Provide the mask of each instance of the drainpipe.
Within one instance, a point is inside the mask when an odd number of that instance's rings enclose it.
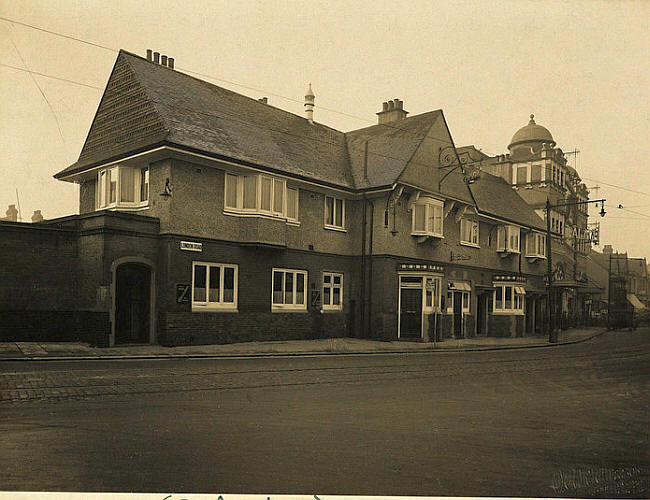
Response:
[[[366,280],[365,265],[366,243],[367,205],[366,196],[364,193],[363,198],[362,221],[362,235],[361,258],[361,289],[360,312],[361,338],[365,338],[366,334],[365,323],[365,309],[366,305],[365,302]]]
[[[373,261],[372,257],[373,253],[373,244],[374,222],[374,204],[372,201],[370,204],[370,220],[369,251],[369,258],[368,256],[369,264],[368,289],[368,334],[372,336],[372,297],[373,265]]]

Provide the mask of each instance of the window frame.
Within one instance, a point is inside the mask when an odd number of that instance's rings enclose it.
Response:
[[[493,283],[493,314],[500,315],[524,315],[525,293],[525,289],[521,284],[505,283]],[[506,307],[507,290],[510,292],[510,307]],[[497,307],[497,292],[499,291],[501,307]]]
[[[336,230],[346,230],[346,206],[345,199],[329,195],[324,195],[324,228]],[[328,223],[328,199],[332,199],[332,223]],[[336,224],[339,213],[340,210],[341,222],[341,225]],[[337,202],[340,202],[340,209],[337,206]]]
[[[343,310],[344,304],[343,296],[344,290],[344,273],[338,272],[322,271],[322,280],[321,295],[322,293],[321,304],[323,310],[330,310],[339,311]],[[334,289],[339,289],[339,304],[333,304]],[[329,295],[330,301],[329,305],[325,303],[325,291],[326,287],[330,291]],[[334,283],[334,278],[336,277],[340,278],[340,283],[338,284]],[[330,282],[326,283],[325,277],[330,277]]]
[[[429,236],[439,238],[444,238],[443,234],[444,230],[444,202],[435,198],[426,196],[420,198],[412,204],[411,209],[411,236]],[[420,230],[416,229],[416,214],[419,207],[424,207],[424,229]],[[440,222],[439,232],[436,231],[436,219]],[[433,219],[433,228],[430,227],[429,221]],[[440,215],[436,216],[436,211],[438,211]],[[433,209],[433,217],[430,215]]]
[[[95,178],[95,210],[118,209],[139,209],[149,207],[150,191],[150,166],[137,166],[115,165],[114,166],[103,168],[98,170]],[[122,185],[123,177],[127,171],[133,176],[132,195],[133,201],[122,201]],[[143,194],[143,180],[146,180],[146,199],[142,200]],[[111,192],[113,183],[115,189],[114,193]]]
[[[460,234],[459,241],[461,245],[473,247],[480,248],[480,225],[478,220],[466,218],[461,218],[460,223]],[[469,233],[470,237],[469,239],[465,239],[465,231],[468,224],[470,225]],[[472,241],[475,237],[476,241]]]
[[[542,258],[546,259],[546,236],[544,233],[533,231],[528,233],[526,241],[526,257]]]
[[[509,253],[513,253],[517,254],[521,253],[521,229],[519,226],[508,224],[503,224],[498,226],[497,231],[497,252]],[[513,230],[518,232],[517,241],[517,248],[511,247],[512,234]],[[503,235],[503,242],[501,241],[501,235]]]
[[[271,312],[296,312],[307,311],[308,279],[308,271],[306,270],[279,268],[273,267],[271,274]],[[274,291],[275,273],[283,273],[282,288],[283,301],[286,294],[286,275],[289,273],[293,274],[293,286],[292,292],[293,302],[290,304],[274,302]],[[295,277],[302,274],[303,278],[303,303],[301,304],[296,303],[297,291],[297,285],[298,281]]]
[[[254,174],[250,175],[233,173],[225,171],[224,176],[224,213],[231,215],[256,216],[268,217],[276,219],[283,219],[288,222],[299,223],[299,198],[300,188],[289,186],[286,179],[280,177],[264,174]],[[244,207],[245,186],[246,178],[254,178],[255,191],[254,196],[255,202],[253,207]],[[295,191],[295,217],[290,217],[288,213],[288,191]],[[262,190],[264,182],[270,182],[269,191],[268,208],[262,208]],[[276,197],[278,184],[281,186],[281,205],[278,210]],[[233,205],[230,200],[229,189],[235,197]],[[235,183],[234,189],[231,183]]]
[[[197,261],[192,261],[191,288],[191,312],[238,312],[238,264],[226,263],[220,263]],[[206,297],[206,301],[196,301],[194,296],[195,292],[195,267],[202,266],[206,268],[206,284],[205,282]],[[210,268],[219,268],[219,301],[209,301],[210,279]],[[224,294],[224,277],[226,268],[234,269],[233,282],[233,302],[226,302],[223,300]]]

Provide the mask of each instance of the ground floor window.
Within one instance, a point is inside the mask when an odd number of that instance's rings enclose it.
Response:
[[[285,310],[289,311],[294,310],[306,310],[306,296],[305,291],[307,279],[307,271],[302,270],[278,269],[274,268],[272,274],[272,310]]]
[[[192,279],[192,311],[207,310],[233,310],[237,308],[238,274],[238,266],[233,264],[228,264],[197,262],[193,262]]]
[[[494,288],[494,305],[493,312],[499,314],[523,314],[524,306],[525,289],[521,286],[508,284],[496,284]]]
[[[323,278],[322,301],[322,306],[324,310],[341,310],[343,307],[343,273],[323,272]]]

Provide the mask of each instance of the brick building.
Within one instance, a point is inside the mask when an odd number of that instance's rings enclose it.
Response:
[[[376,125],[344,133],[314,121],[314,95],[310,88],[305,98],[305,118],[175,71],[168,58],[150,54],[147,59],[120,51],[78,161],[54,177],[80,185],[79,214],[32,224],[0,222],[0,258],[13,265],[3,265],[0,289],[0,332],[3,339],[80,339],[102,344],[139,343],[183,344],[349,336],[422,340],[479,335],[519,336],[541,331],[546,307],[544,285],[546,254],[544,221],[502,177],[473,169],[480,152],[472,148],[456,148],[441,109],[410,117],[399,99],[383,103]]]

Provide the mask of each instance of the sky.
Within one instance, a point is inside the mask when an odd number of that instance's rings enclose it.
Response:
[[[36,208],[48,219],[78,212],[78,187],[51,177],[77,160],[119,48],[144,56],[148,47],[175,58],[177,70],[211,75],[202,79],[255,98],[269,96],[269,104],[303,115],[303,97],[310,81],[316,96],[315,120],[343,131],[373,125],[383,100],[400,98],[411,116],[442,108],[457,146],[473,144],[490,155],[506,153],[512,135],[534,114],[537,123],[548,128],[563,151],[581,151],[568,159],[591,189],[591,198],[606,198],[606,216],[589,218],[601,222],[601,244],[650,260],[650,170],[649,166],[650,1],[507,1],[503,0],[443,1],[248,1],[84,0],[0,1],[0,215],[19,200],[22,219],[27,222]],[[91,43],[85,43],[38,30],[25,24]]]

